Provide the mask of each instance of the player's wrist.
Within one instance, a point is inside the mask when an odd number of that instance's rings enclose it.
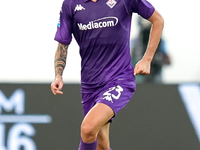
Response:
[[[62,80],[62,76],[60,75],[56,75],[55,78],[55,80]]]
[[[145,55],[142,59],[142,60],[146,62],[151,63],[151,62],[153,58],[154,57],[148,56]]]

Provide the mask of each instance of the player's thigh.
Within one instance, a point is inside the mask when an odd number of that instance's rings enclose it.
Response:
[[[87,129],[91,131],[92,129],[93,133],[98,133],[103,126],[114,116],[114,112],[113,111],[110,107],[105,104],[101,103],[97,103],[87,114],[84,119],[81,126],[82,129],[87,131]]]
[[[110,126],[110,122],[107,122],[100,130],[97,136],[98,142],[97,150],[108,149],[110,148],[109,133]]]

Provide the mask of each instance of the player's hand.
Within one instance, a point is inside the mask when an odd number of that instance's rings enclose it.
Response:
[[[137,74],[142,75],[146,75],[150,74],[150,68],[151,62],[147,61],[146,61],[142,59],[142,60],[139,61],[135,66],[134,71],[134,75],[139,75]]]
[[[63,82],[62,77],[59,77],[55,78],[56,79],[52,82],[51,86],[51,90],[54,95],[63,94],[63,92],[61,90],[63,86]]]

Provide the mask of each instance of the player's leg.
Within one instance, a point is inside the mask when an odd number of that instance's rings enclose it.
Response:
[[[96,150],[110,150],[110,145],[109,136],[110,122],[107,122],[100,130],[97,136],[98,141],[97,148]]]
[[[87,143],[90,143],[95,141],[97,137],[97,135],[100,130],[114,115],[114,113],[112,109],[108,106],[102,103],[97,103],[87,114],[84,119],[81,126],[81,136],[83,141]]]
[[[134,78],[132,79],[120,81],[122,80],[112,83],[112,82],[105,86],[104,87],[101,91],[97,92],[94,94],[82,94],[84,115],[85,117],[82,123],[81,128],[81,137],[82,139],[79,148],[79,150],[96,150],[97,146],[97,138],[100,139],[100,135],[101,136],[109,139],[109,126],[106,127],[106,125],[110,119],[120,111],[130,100],[135,90],[135,80]],[[102,141],[99,141],[99,144],[98,148],[100,148],[100,145],[104,145],[103,139]],[[106,144],[105,142],[105,147],[109,147],[107,142]],[[103,135],[103,131],[108,134]],[[94,106],[95,102],[97,104]],[[99,136],[98,138],[98,134],[99,132]]]
[[[84,119],[81,125],[81,136],[82,140],[80,145],[79,150],[86,150],[84,147],[88,146],[88,144],[91,144],[91,148],[90,150],[96,150],[96,148],[94,149],[94,145],[97,144],[97,136],[102,127],[113,117],[114,113],[112,109],[108,106],[102,103],[97,103],[87,114]]]

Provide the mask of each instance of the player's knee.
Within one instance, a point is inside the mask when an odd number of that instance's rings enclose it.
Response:
[[[96,138],[97,133],[96,132],[94,129],[94,126],[87,124],[82,123],[81,128],[81,136],[83,140],[83,141],[87,142],[90,141],[94,141]]]

